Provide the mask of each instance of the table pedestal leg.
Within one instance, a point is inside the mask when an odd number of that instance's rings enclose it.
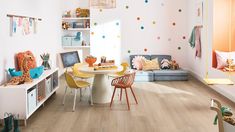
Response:
[[[100,104],[105,103],[110,103],[111,99],[112,92],[111,85],[108,79],[108,77],[103,74],[96,74],[94,78],[94,81],[92,91],[93,102],[96,103]]]

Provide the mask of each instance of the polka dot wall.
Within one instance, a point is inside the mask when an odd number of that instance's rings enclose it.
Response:
[[[128,0],[124,1],[118,1],[116,8],[110,10],[102,9],[92,10],[94,18],[92,18],[91,30],[91,42],[98,46],[92,51],[96,52],[98,50],[107,50],[103,47],[116,42],[118,46],[112,46],[113,50],[117,50],[121,52],[120,56],[121,60],[127,60],[130,54],[168,54],[172,55],[177,54],[181,54],[184,52],[185,46],[187,46],[188,37],[187,30],[185,26],[185,15],[187,15],[185,9],[185,4],[187,0],[178,1],[166,0]],[[103,25],[110,24],[110,27]]]

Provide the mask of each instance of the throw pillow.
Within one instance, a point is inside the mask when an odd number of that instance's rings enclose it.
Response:
[[[36,60],[32,52],[31,51],[27,51],[25,52],[21,52],[16,55],[18,66],[18,70],[22,71],[24,69],[20,69],[21,64],[22,65],[24,57],[24,53],[25,54],[32,56],[32,60],[29,60],[27,66],[28,64],[28,67],[29,69],[36,68]]]
[[[147,71],[150,70],[159,70],[160,69],[158,61],[158,58],[156,58],[152,60],[145,60],[144,64],[143,65],[143,70]]]
[[[132,63],[133,67],[137,69],[138,70],[142,70],[143,68],[143,63],[145,62],[146,58],[142,56],[135,56],[132,61]]]
[[[161,62],[161,69],[170,69],[170,61],[167,59],[163,59]]]
[[[228,66],[227,61],[227,59],[231,59],[235,60],[235,52],[227,52],[217,51],[216,49],[215,54],[216,52],[217,65],[217,69],[221,69],[227,66]]]

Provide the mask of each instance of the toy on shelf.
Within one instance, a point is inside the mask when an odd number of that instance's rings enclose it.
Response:
[[[87,56],[85,59],[86,63],[90,64],[89,65],[89,67],[93,67],[93,64],[96,62],[97,58],[91,55]]]
[[[40,66],[32,69],[30,69],[30,75],[32,79],[34,79],[39,78],[42,74],[44,70],[44,66]],[[15,68],[9,68],[8,71],[10,73],[11,77],[19,77],[23,75],[23,72],[21,71],[16,71]]]
[[[226,63],[227,61],[227,65],[226,68],[225,66],[223,70],[226,72],[226,71],[231,72],[235,72],[235,67],[234,60],[232,59],[227,59]]]
[[[173,61],[170,61],[170,66],[172,70],[178,70],[179,69],[179,65],[175,60],[171,60]]]
[[[71,17],[71,11],[65,11],[63,15],[63,17]]]
[[[62,29],[67,30],[69,27],[70,29],[70,24],[67,22],[62,22]]]
[[[52,68],[51,67],[49,63],[50,54],[49,53],[45,53],[41,55],[40,56],[42,60],[42,64],[40,65],[44,66],[44,70],[48,70]]]
[[[22,70],[23,74],[22,76],[16,77],[11,78],[9,82],[8,81],[7,85],[17,85],[22,84],[26,82],[31,82],[33,81],[30,75],[30,68],[28,66],[28,61],[31,60],[32,60],[32,56],[30,56],[26,54],[24,54],[23,62],[21,66],[20,65],[20,69],[24,69]]]
[[[76,11],[76,17],[89,17],[90,11],[89,9],[85,9],[77,8]]]

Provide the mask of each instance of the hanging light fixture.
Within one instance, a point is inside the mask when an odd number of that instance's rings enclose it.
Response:
[[[90,6],[91,8],[106,9],[116,8],[116,0],[90,0]]]

